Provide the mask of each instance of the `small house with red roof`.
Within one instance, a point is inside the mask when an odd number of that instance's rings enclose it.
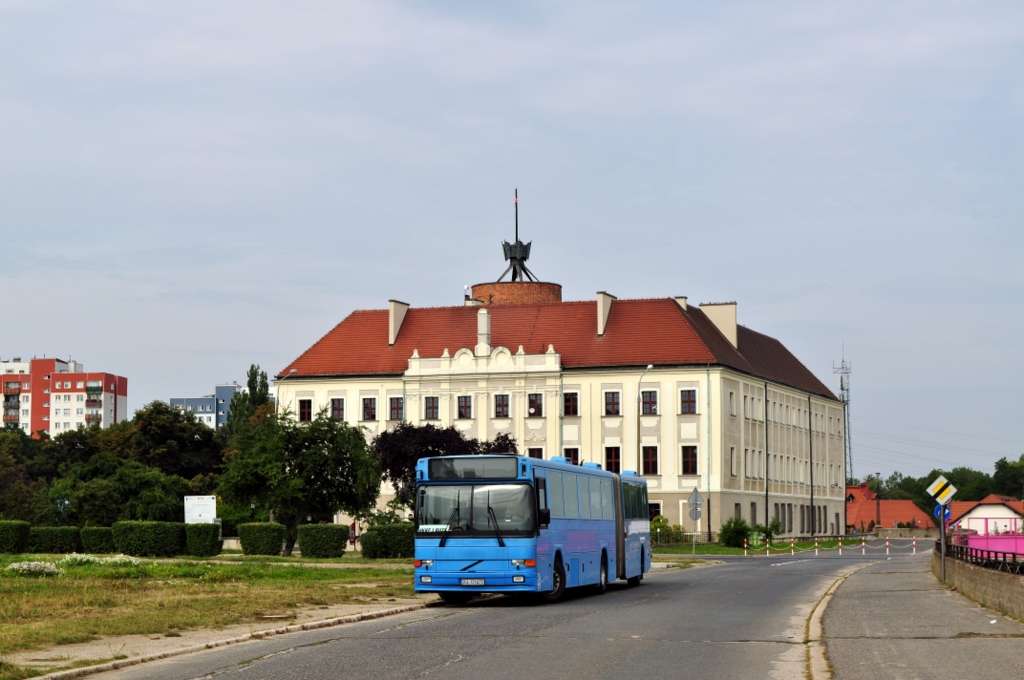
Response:
[[[955,529],[971,531],[983,536],[1007,534],[1020,534],[1024,528],[1021,521],[1024,516],[1024,502],[1013,497],[992,494],[979,501],[951,501],[950,506],[950,526]]]
[[[647,479],[652,512],[688,529],[714,530],[733,515],[760,524],[778,517],[787,535],[834,534],[845,527],[844,404],[778,340],[739,324],[735,302],[693,305],[684,297],[621,300],[604,291],[591,300],[562,301],[559,284],[536,281],[524,264],[530,244],[503,244],[514,280],[477,284],[458,306],[420,308],[392,299],[384,309],[353,311],[276,375],[277,401],[305,421],[324,408],[332,416],[364,428],[368,439],[403,422],[455,427],[466,436],[488,441],[503,433],[514,438],[521,454],[543,458],[564,457],[575,463],[590,461],[614,472],[635,471]],[[701,520],[688,519],[687,498],[696,487],[707,500]]]
[[[872,531],[877,526],[884,528],[894,528],[898,526],[928,528],[936,526],[931,517],[910,500],[881,500],[875,492],[870,491],[868,483],[846,487],[846,527],[848,533],[856,532],[861,533]]]

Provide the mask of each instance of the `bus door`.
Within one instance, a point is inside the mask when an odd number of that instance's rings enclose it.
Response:
[[[615,508],[615,531],[616,571],[615,575],[617,579],[625,579],[626,575],[625,571],[626,565],[625,534],[626,527],[623,512],[623,504],[622,483],[619,475],[613,473],[613,488]]]
[[[546,511],[550,522],[550,506],[548,502],[547,485],[547,478],[537,473],[541,472],[535,469],[535,485],[537,504],[537,527],[536,550],[538,590],[543,592],[549,590],[553,587],[551,569],[546,568],[553,559],[551,536],[548,523],[542,523],[542,511]],[[541,565],[546,565],[542,570]]]

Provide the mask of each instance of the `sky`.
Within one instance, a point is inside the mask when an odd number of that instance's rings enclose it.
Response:
[[[910,473],[963,465],[990,472],[996,459],[1024,454],[1020,389],[1024,372],[1024,5],[1018,2],[541,3],[399,2],[59,2],[6,0],[0,11],[0,357],[58,356],[128,377],[130,409],[160,398],[203,395],[257,363],[274,375],[354,309],[381,309],[391,297],[418,306],[461,304],[464,285],[495,280],[505,267],[499,242],[513,237],[512,189],[519,187],[520,237],[534,244],[529,268],[542,279],[562,283],[564,300],[590,299],[601,289],[622,298],[688,295],[691,303],[736,300],[740,323],[778,338],[834,391],[833,364],[850,361],[853,475]]]

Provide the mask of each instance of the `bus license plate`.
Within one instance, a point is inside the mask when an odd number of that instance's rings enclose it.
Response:
[[[465,578],[461,579],[461,586],[481,586],[485,585],[485,579],[479,578]]]

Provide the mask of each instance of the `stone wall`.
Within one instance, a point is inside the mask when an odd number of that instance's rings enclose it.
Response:
[[[946,557],[946,585],[951,586],[961,593],[984,606],[1020,620],[1024,620],[1024,577],[975,566],[969,563]],[[933,551],[932,570],[936,577],[941,579],[941,561],[938,553]]]
[[[904,539],[916,538],[920,540],[925,538],[934,539],[939,538],[940,530],[937,526],[929,528],[918,528],[914,529],[904,528],[879,528],[876,532],[879,538],[883,539],[888,538],[893,539],[897,538]]]

